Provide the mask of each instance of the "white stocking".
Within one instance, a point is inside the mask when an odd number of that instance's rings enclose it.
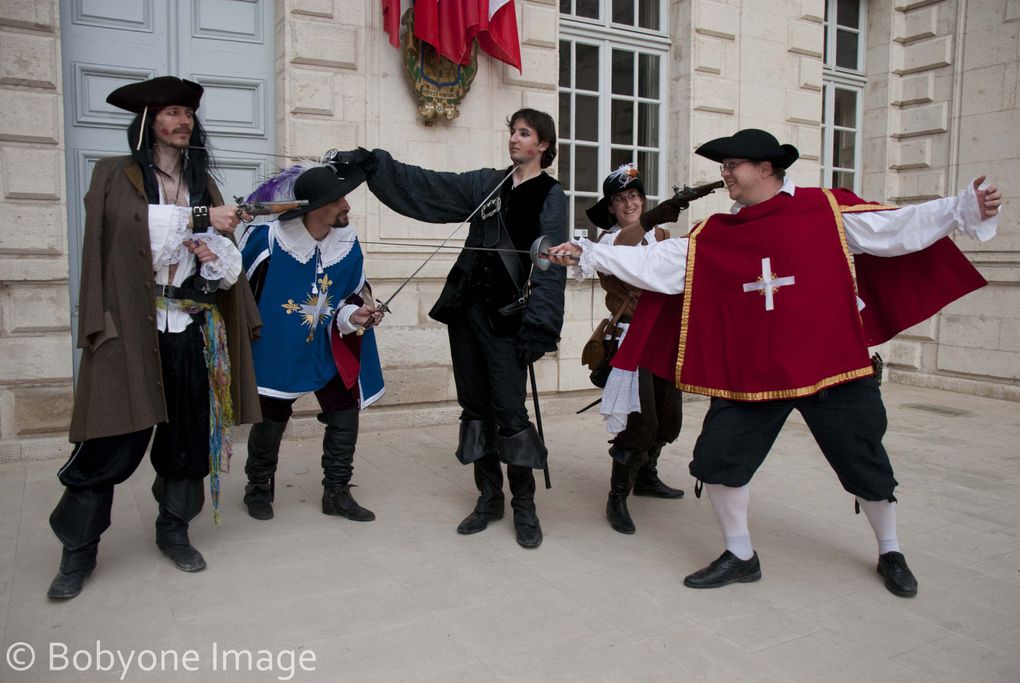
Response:
[[[895,551],[900,551],[896,529],[896,504],[886,500],[874,501],[866,501],[858,498],[859,503],[874,531],[879,547],[879,555]]]
[[[749,486],[733,487],[711,484],[705,484],[704,488],[713,507],[725,539],[726,549],[742,560],[748,560],[754,555],[750,540],[748,524],[749,492]]]

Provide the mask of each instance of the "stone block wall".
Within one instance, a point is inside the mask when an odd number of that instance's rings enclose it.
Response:
[[[866,168],[865,196],[897,203],[910,203],[959,193],[976,176],[986,174],[1003,189],[1007,204],[997,238],[983,244],[964,237],[953,238],[990,283],[987,287],[950,306],[940,314],[895,338],[888,347],[892,380],[1020,401],[1020,336],[1020,269],[1016,265],[1020,239],[1020,221],[1010,203],[1020,191],[1020,109],[1017,98],[1020,57],[1020,7],[1014,0],[891,0],[869,3],[867,112],[865,123]]]
[[[72,357],[68,292],[67,238],[63,146],[58,3],[53,1],[10,0],[0,4],[0,99],[6,103],[0,122],[0,359],[0,462],[37,457],[58,457],[70,451],[65,437],[72,403]]]

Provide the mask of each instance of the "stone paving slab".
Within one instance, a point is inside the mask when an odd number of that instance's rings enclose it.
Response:
[[[192,538],[210,563],[198,574],[177,572],[153,545],[155,511],[148,463],[116,492],[112,527],[103,537],[97,568],[78,599],[52,604],[44,596],[61,554],[46,520],[61,491],[55,475],[59,460],[0,464],[0,681],[318,681],[1020,681],[1020,404],[914,387],[886,385],[890,427],[886,442],[897,471],[901,545],[920,582],[919,596],[908,600],[889,595],[875,571],[875,544],[868,524],[839,486],[799,417],[793,416],[752,486],[751,537],[763,563],[763,580],[709,591],[687,590],[681,580],[723,550],[709,503],[695,498],[687,467],[707,401],[685,401],[685,426],[678,442],[666,448],[659,465],[663,480],[688,490],[684,500],[629,499],[638,534],[613,533],[604,517],[609,470],[605,432],[597,415],[550,415],[546,420],[554,488],[536,494],[546,541],[537,551],[516,546],[510,514],[479,535],[463,537],[453,531],[475,500],[471,471],[454,460],[455,425],[382,430],[366,419],[356,458],[355,496],[379,518],[362,524],[320,514],[320,450],[316,438],[287,439],[282,456],[274,521],[258,522],[244,514],[242,446],[223,484],[223,525],[214,528],[208,507],[193,525]],[[18,643],[33,647],[36,662],[25,672],[14,671],[28,653]],[[134,657],[126,669],[114,657]]]

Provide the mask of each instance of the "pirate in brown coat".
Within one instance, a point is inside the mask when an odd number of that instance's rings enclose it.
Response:
[[[184,572],[204,569],[204,557],[188,542],[188,524],[204,505],[203,478],[212,471],[213,501],[217,503],[219,459],[229,457],[231,424],[260,421],[250,344],[262,322],[242,272],[240,255],[229,236],[241,219],[236,206],[225,206],[211,174],[204,132],[195,116],[203,89],[199,84],[173,77],[161,77],[116,89],[106,101],[137,114],[127,131],[132,155],[101,160],[96,166],[85,198],[86,220],[82,257],[78,342],[83,354],[69,436],[76,447],[57,475],[66,488],[49,521],[63,548],[60,570],[47,592],[50,599],[74,598],[95,566],[100,535],[109,527],[114,488],[136,470],[155,431],[150,457],[157,474],[152,490],[159,504],[156,535],[158,547]]]

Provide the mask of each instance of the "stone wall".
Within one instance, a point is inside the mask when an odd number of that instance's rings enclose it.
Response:
[[[1020,112],[1017,95],[1020,60],[1020,4],[1015,0],[898,0],[869,3],[868,70],[865,195],[871,198],[907,203],[956,194],[976,176],[986,174],[1003,188],[1007,203],[1020,192]],[[889,350],[891,376],[894,381],[1020,401],[1020,268],[1017,264],[1020,236],[1015,209],[1007,206],[996,239],[982,244],[961,236],[954,239],[989,282],[989,286],[960,300],[892,341]]]
[[[72,375],[65,191],[58,6],[56,1],[8,0],[0,4],[0,99],[6,104],[0,120],[0,462],[30,457],[56,457],[69,452],[66,436],[72,399],[71,380]]]

